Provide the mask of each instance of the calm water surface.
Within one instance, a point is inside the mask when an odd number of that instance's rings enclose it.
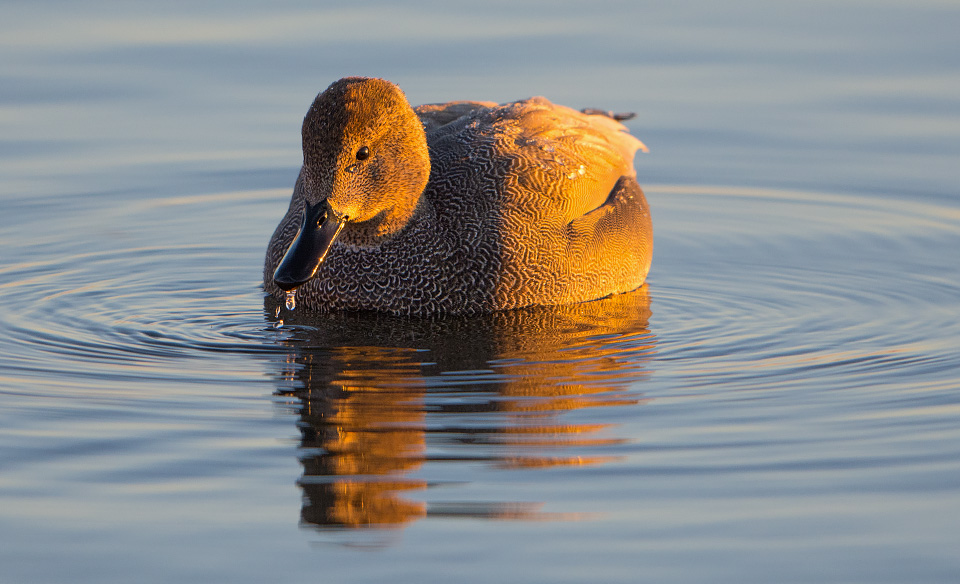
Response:
[[[671,5],[533,3],[467,8],[427,2],[403,9],[373,2],[335,9],[288,3],[267,8],[217,3],[151,6],[60,3],[6,5],[0,24],[0,537],[0,582],[956,582],[960,577],[960,318],[960,55],[956,42],[960,11],[951,2],[814,2],[796,6],[743,1]],[[400,83],[414,103],[463,98],[509,100],[541,93],[563,104],[638,111],[630,126],[652,149],[636,161],[654,214],[655,258],[649,283],[634,293],[576,306],[515,311],[482,318],[407,319],[367,314],[316,315],[280,308],[259,289],[264,245],[283,212],[299,165],[299,122],[315,93],[347,74],[381,75]]]

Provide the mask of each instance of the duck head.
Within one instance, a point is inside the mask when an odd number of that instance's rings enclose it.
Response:
[[[429,177],[430,162],[425,133],[421,122],[398,86],[381,79],[352,77],[339,80],[317,96],[305,117],[302,128],[303,160],[299,193],[303,210],[301,227],[273,275],[274,282],[283,290],[292,290],[313,278],[335,241],[357,246],[375,246],[396,234],[407,225],[414,215]]]

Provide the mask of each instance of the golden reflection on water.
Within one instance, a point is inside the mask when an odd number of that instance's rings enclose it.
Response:
[[[643,401],[637,388],[656,342],[648,330],[649,300],[646,287],[635,292],[574,306],[532,308],[476,317],[410,319],[374,314],[313,314],[283,311],[288,356],[278,363],[278,393],[292,397],[300,415],[303,506],[300,514],[303,524],[321,527],[400,527],[425,516],[449,516],[520,520],[571,519],[575,515],[540,512],[541,503],[509,502],[423,503],[408,495],[429,488],[431,482],[414,476],[431,464],[456,463],[482,464],[498,468],[529,469],[577,465],[600,465],[617,457],[584,453],[617,446],[614,424],[572,422],[568,413],[585,408],[633,406]],[[267,298],[265,311],[269,319],[275,314],[278,301]]]

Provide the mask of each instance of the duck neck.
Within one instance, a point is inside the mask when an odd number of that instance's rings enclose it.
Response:
[[[385,210],[367,221],[356,223],[347,223],[338,239],[341,243],[356,247],[375,247],[400,235],[415,226],[430,222],[434,212],[433,207],[428,198],[421,193],[412,205],[395,206]]]

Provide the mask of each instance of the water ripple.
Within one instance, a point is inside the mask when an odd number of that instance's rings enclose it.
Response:
[[[691,374],[737,376],[745,379],[776,375],[781,381],[819,368],[842,367],[862,383],[865,374],[936,370],[956,363],[946,345],[957,336],[960,292],[948,249],[958,249],[960,219],[955,209],[863,197],[706,187],[655,186],[648,188],[657,220],[657,254],[650,282],[651,306],[659,339],[658,361],[690,363]],[[296,327],[277,333],[259,310],[258,250],[245,242],[241,252],[233,251],[234,241],[178,244],[162,243],[161,219],[172,221],[186,213],[208,215],[229,196],[181,197],[157,204],[134,203],[113,214],[138,216],[161,214],[145,245],[69,253],[71,232],[44,244],[54,253],[26,255],[1,269],[0,299],[19,308],[2,315],[9,340],[4,366],[21,371],[41,371],[51,363],[69,363],[70,371],[110,375],[112,366],[160,364],[169,359],[200,358],[209,353],[279,353],[277,339],[298,337]],[[437,386],[488,382],[510,367],[494,361],[483,373],[462,371],[430,381]],[[515,359],[536,359],[535,342],[526,341],[528,348],[514,347]],[[239,197],[239,213],[263,200],[246,195]],[[581,357],[573,344],[561,357],[571,364]],[[437,331],[409,329],[402,334],[421,339]],[[589,321],[567,324],[600,334]]]
[[[681,188],[665,189],[670,199],[660,217],[658,247],[663,252],[654,266],[670,265],[668,274],[651,276],[653,321],[660,338],[658,359],[671,361],[690,378],[751,386],[809,385],[811,379],[829,375],[831,388],[881,383],[903,376],[931,374],[958,362],[953,346],[960,333],[960,287],[950,249],[960,249],[960,223],[955,209],[858,197]],[[695,230],[671,229],[674,224],[706,226]]]

